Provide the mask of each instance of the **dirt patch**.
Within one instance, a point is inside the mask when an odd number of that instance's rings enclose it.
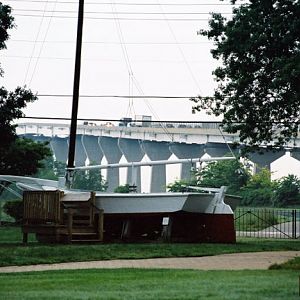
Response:
[[[278,251],[274,252],[263,252],[241,253],[227,254],[212,256],[199,257],[165,258],[130,260],[88,261],[90,262],[74,262],[55,264],[46,264],[23,266],[18,266],[0,267],[0,273],[25,272],[37,271],[58,270],[92,269],[103,269],[126,268],[155,268],[178,269],[216,270],[232,270],[255,269],[268,269],[272,264],[285,262],[295,257],[300,256],[300,251]]]

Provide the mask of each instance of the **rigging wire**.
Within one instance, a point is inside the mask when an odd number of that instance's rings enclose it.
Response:
[[[177,43],[173,42],[148,42],[144,41],[146,42],[124,42],[125,45],[173,45]],[[121,43],[118,41],[83,41],[84,44],[105,44],[114,45],[118,45]],[[210,41],[202,41],[200,42],[178,42],[178,44],[189,45],[206,44],[213,43]],[[56,40],[47,40],[49,41],[45,41],[45,43],[70,43],[74,44],[75,42],[76,41],[66,40],[60,40],[62,41]],[[16,39],[10,39],[9,42],[18,42],[31,43],[35,42],[34,40]],[[38,40],[37,43],[41,43],[44,41]]]
[[[27,81],[27,79],[29,72],[32,60],[37,44],[36,42],[35,42],[31,53],[29,63],[28,61],[27,69],[25,75],[25,77],[23,83],[25,85]],[[46,13],[46,8],[48,4],[48,1],[46,1],[44,8],[44,12],[40,21],[37,33],[35,40],[36,41],[38,40],[42,27],[42,25],[44,21],[44,17]]]
[[[29,86],[30,86],[34,76],[40,57],[41,59],[41,54],[44,47],[45,41],[47,37],[50,27],[51,23],[53,19],[54,18],[50,18],[50,19],[47,25],[46,31],[44,37],[44,38],[40,47],[37,59],[36,59],[32,74],[29,82]],[[52,10],[52,17],[54,13],[56,8],[57,2],[59,0],[56,0],[54,6]]]
[[[176,36],[165,14],[164,15],[164,11],[160,4],[159,0],[157,0],[157,2],[164,16],[164,18],[168,26],[170,32],[173,38],[186,65],[192,79],[195,85],[198,89],[200,94],[202,93],[198,82],[192,70],[190,65],[187,60],[183,51],[179,44],[178,44]]]
[[[120,17],[116,18],[108,17],[85,17],[85,19],[94,20],[109,20],[113,21],[117,20],[130,21],[165,21],[164,19],[160,18],[138,18]],[[15,16],[28,17],[40,17],[49,18],[51,17],[59,19],[77,19],[77,17],[75,16],[59,16],[57,15],[53,16],[45,15],[45,16],[37,14],[19,14],[17,13],[13,15]],[[207,18],[203,19],[199,18],[170,18],[167,20],[172,21],[181,21],[185,22],[194,21],[204,21],[206,22],[210,20]]]
[[[20,199],[23,199],[22,195],[14,190],[8,186],[3,185],[5,184],[0,183],[0,186],[5,190],[6,190],[12,194]],[[11,181],[5,180],[5,181],[10,183],[8,184],[13,184],[13,182]],[[18,186],[17,187],[18,189]]]
[[[218,129],[222,137],[230,152],[232,156],[236,158],[236,160],[238,160],[237,157],[231,148],[228,142],[226,141],[225,136],[221,128],[221,124],[220,126],[219,124]]]
[[[200,121],[180,120],[158,120],[160,121],[152,120],[150,121],[144,120],[144,122],[154,123],[158,123],[159,124],[163,122],[164,123],[169,123],[188,124],[201,124],[199,123],[206,124],[219,124],[223,122],[219,121]],[[31,116],[23,116],[19,118],[22,119],[32,119],[51,120],[62,120],[69,121],[72,119],[69,117],[51,117]],[[92,118],[78,118],[78,120],[83,121],[90,121],[109,122],[118,122],[121,120],[119,119],[112,119]],[[26,125],[26,123],[22,123],[22,125]]]
[[[209,12],[126,12],[118,11],[120,12],[115,12],[118,15],[168,15],[208,15],[212,14]],[[31,13],[38,12],[43,12],[43,10],[35,9],[20,9],[16,8],[18,9],[13,9],[13,11],[19,12],[27,12]],[[114,12],[106,11],[85,11],[85,14],[104,14],[113,15],[114,13]],[[57,10],[54,12],[59,13],[72,13],[76,14],[78,12],[74,10],[73,11],[69,10]],[[222,15],[230,14],[231,15],[233,13],[229,12],[222,12]],[[52,13],[52,10],[48,10],[47,13]]]
[[[160,120],[159,116],[156,114],[155,110],[154,110],[146,97],[144,97],[144,103],[145,103],[152,114],[157,120]],[[170,139],[172,142],[172,136],[169,131],[165,124],[162,123],[164,122],[160,122],[160,125],[163,130],[165,133]],[[138,90],[142,95],[145,95],[138,82],[134,75],[133,78],[133,79]]]
[[[139,83],[134,75],[131,64],[129,56],[126,45],[124,43],[124,37],[121,26],[118,16],[118,14],[116,11],[115,6],[116,5],[112,4],[112,8],[113,12],[115,12],[114,16],[116,20],[115,22],[117,26],[118,35],[121,43],[123,53],[126,63],[129,75],[129,77],[131,80],[132,84],[134,84],[139,92],[140,94],[144,95],[144,93]],[[149,109],[155,117],[159,120],[159,118],[149,103],[146,98],[144,101]],[[166,134],[172,139],[172,138],[167,128],[162,125],[163,126],[161,126]],[[133,108],[133,99],[129,100],[129,113],[132,107]],[[115,2],[114,0],[113,3]]]
[[[131,95],[132,87],[131,89],[132,81],[132,77],[133,73],[129,57],[126,45],[124,43],[124,37],[122,31],[121,25],[119,20],[117,20],[118,14],[116,11],[114,3],[114,0],[112,5],[111,3],[111,7],[113,15],[113,16],[115,19],[115,23],[117,30],[117,32],[121,47],[124,59],[125,59],[125,61],[128,73],[129,79],[129,95]],[[133,99],[129,97],[127,112],[126,111],[126,116],[130,115],[132,114],[133,106]]]
[[[122,98],[127,99],[131,98],[138,99],[142,99],[146,98],[153,99],[190,99],[196,97],[194,96],[174,96],[154,95],[146,95],[142,94],[144,95],[80,95],[81,98]],[[73,96],[70,94],[37,94],[37,97],[49,97],[66,98],[70,98]]]
[[[165,63],[175,63],[179,64],[184,63],[184,61],[178,60],[149,59],[139,59],[135,60],[132,60],[139,63],[150,63],[154,62]],[[95,61],[114,62],[118,62],[121,60],[112,58],[113,59],[105,58],[92,58],[86,57],[88,58],[84,58],[81,60],[88,61]],[[42,56],[38,58],[40,59],[49,60],[74,60],[74,58],[70,57],[59,57],[55,56],[51,57],[47,56]],[[1,57],[4,58],[30,58],[29,56],[13,55],[5,55]],[[204,61],[202,60],[192,60],[191,62],[196,63],[200,63]],[[39,57],[36,56],[32,57],[34,58],[34,59]]]
[[[236,6],[239,4],[224,3],[220,3],[216,2],[218,3],[164,3],[161,5],[168,6]],[[114,2],[115,5],[134,6],[155,6],[158,4],[153,3],[149,3],[129,2]],[[43,3],[46,1],[38,0],[5,0],[8,2],[20,2],[25,3],[23,2],[32,3]],[[85,5],[110,5],[113,3],[111,2],[85,2]],[[78,4],[78,1],[59,1],[59,4]],[[54,1],[48,1],[48,3],[54,3]]]

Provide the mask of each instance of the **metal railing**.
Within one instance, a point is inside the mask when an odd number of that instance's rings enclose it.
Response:
[[[246,237],[267,238],[290,239],[296,239],[300,238],[300,210],[292,209],[261,208],[237,208],[235,211],[235,228],[237,237]]]

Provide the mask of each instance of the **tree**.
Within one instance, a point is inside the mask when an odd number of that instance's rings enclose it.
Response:
[[[274,191],[276,188],[276,182],[271,182],[271,172],[267,169],[262,169],[260,172],[252,176],[245,187],[243,187],[241,192],[242,200],[242,205],[249,206],[273,206]]]
[[[243,164],[236,160],[227,160],[223,161],[211,162],[196,174],[198,185],[205,187],[215,187],[228,186],[227,193],[238,194],[240,193],[240,189],[245,186],[250,177],[250,173],[243,165]]]
[[[80,189],[92,191],[106,191],[108,186],[107,182],[104,179],[101,173],[101,170],[93,169],[95,170],[81,171],[77,171],[75,174],[73,182],[71,188],[76,189]]]
[[[250,173],[239,161],[235,160],[229,160],[225,161],[209,162],[203,169],[194,173],[193,178],[191,181],[183,180],[176,181],[172,184],[168,185],[168,190],[172,192],[181,192],[194,191],[196,190],[189,189],[188,186],[207,187],[218,188],[222,186],[228,186],[227,193],[235,194],[239,194],[242,187],[245,186],[250,177]]]
[[[15,26],[13,22],[14,20],[11,14],[11,7],[10,7],[7,5],[3,5],[1,1],[0,3],[0,50],[5,49],[6,49],[6,45],[5,42],[9,37],[8,33],[7,31]],[[3,76],[3,71],[1,67],[0,68],[0,76]]]
[[[17,138],[14,142],[9,145],[7,149],[3,149],[1,154],[0,167],[0,174],[13,175],[23,176],[24,175],[32,175],[36,173],[43,165],[42,159],[52,154],[50,150],[44,143],[38,143],[33,141],[29,139],[21,138]]]
[[[30,140],[18,138],[16,132],[16,125],[11,124],[14,120],[25,116],[22,110],[26,107],[28,103],[35,101],[37,98],[30,90],[21,87],[17,87],[14,92],[7,91],[4,87],[0,87],[0,170],[0,174],[21,175],[31,175],[37,172],[37,169],[42,166],[40,161],[52,153],[45,143],[36,143]],[[9,36],[7,31],[14,26],[14,20],[11,14],[11,7],[4,5],[0,2],[0,50],[6,48],[6,44],[5,43]],[[3,71],[0,66],[0,77],[3,77]]]
[[[39,178],[46,179],[54,180],[58,180],[59,177],[63,177],[65,176],[65,172],[66,164],[63,162],[54,160],[52,156],[49,156],[42,161],[43,166],[42,167],[38,169],[38,171],[34,176]]]
[[[231,20],[227,20],[220,14],[212,14],[208,30],[202,30],[198,32],[214,42],[215,48],[211,50],[213,58],[221,60],[223,65],[215,70],[213,74],[218,84],[213,97],[200,97],[192,100],[196,102],[195,110],[205,109],[216,115],[223,115],[223,126],[226,131],[232,133],[239,133],[241,141],[252,147],[256,147],[262,144],[271,144],[280,147],[297,136],[300,118],[300,2],[296,0],[250,0],[246,3],[232,9],[233,15]]]
[[[284,207],[288,205],[292,205],[299,204],[300,202],[300,179],[296,176],[291,174],[287,176],[280,179],[274,193],[274,205]]]

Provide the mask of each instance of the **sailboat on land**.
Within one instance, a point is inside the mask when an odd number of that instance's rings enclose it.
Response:
[[[231,243],[235,242],[235,235],[233,211],[238,203],[238,197],[227,195],[225,187],[217,188],[201,188],[201,192],[175,193],[133,193],[125,194],[81,191],[69,189],[74,171],[79,170],[74,165],[80,74],[83,18],[84,0],[79,0],[76,57],[73,96],[68,162],[65,185],[60,181],[54,181],[28,177],[0,175],[0,182],[11,183],[16,183],[17,187],[24,191],[23,201],[24,205],[24,222],[23,226],[24,240],[26,242],[28,233],[36,233],[38,240],[49,242],[76,241],[76,236],[80,236],[80,241],[89,241],[92,236],[98,236],[94,241],[107,241],[124,240],[128,241],[161,240],[180,242],[222,242]],[[165,161],[147,163],[147,165],[177,163],[183,163],[184,159],[171,162]],[[209,160],[236,159],[232,158],[213,158]],[[141,165],[143,163],[128,163],[128,166]],[[120,167],[120,165],[110,166],[106,167]],[[197,158],[199,162],[204,161]]]
[[[71,237],[66,238],[70,233],[67,227],[68,217],[71,212],[74,225],[71,231],[74,236],[79,220],[85,226],[87,219],[92,221],[88,224],[94,229],[99,224],[100,211],[102,215],[102,234],[101,241],[145,241],[162,240],[180,242],[223,242],[230,243],[235,242],[234,219],[233,211],[240,201],[239,197],[226,194],[226,187],[216,188],[201,188],[196,192],[172,193],[120,193],[92,192],[68,189],[65,185],[63,180],[56,181],[20,176],[0,175],[0,182],[15,183],[18,188],[23,191],[24,211],[27,216],[27,226],[23,227],[23,231],[36,233],[39,240],[48,242],[77,241]],[[94,230],[89,230],[80,228],[81,241],[88,241],[82,235],[95,234]],[[44,224],[38,231],[34,224],[40,222]],[[49,227],[53,227],[54,221],[58,222],[52,231],[48,231]],[[55,200],[60,203],[53,207]],[[95,218],[98,220],[94,225]]]

